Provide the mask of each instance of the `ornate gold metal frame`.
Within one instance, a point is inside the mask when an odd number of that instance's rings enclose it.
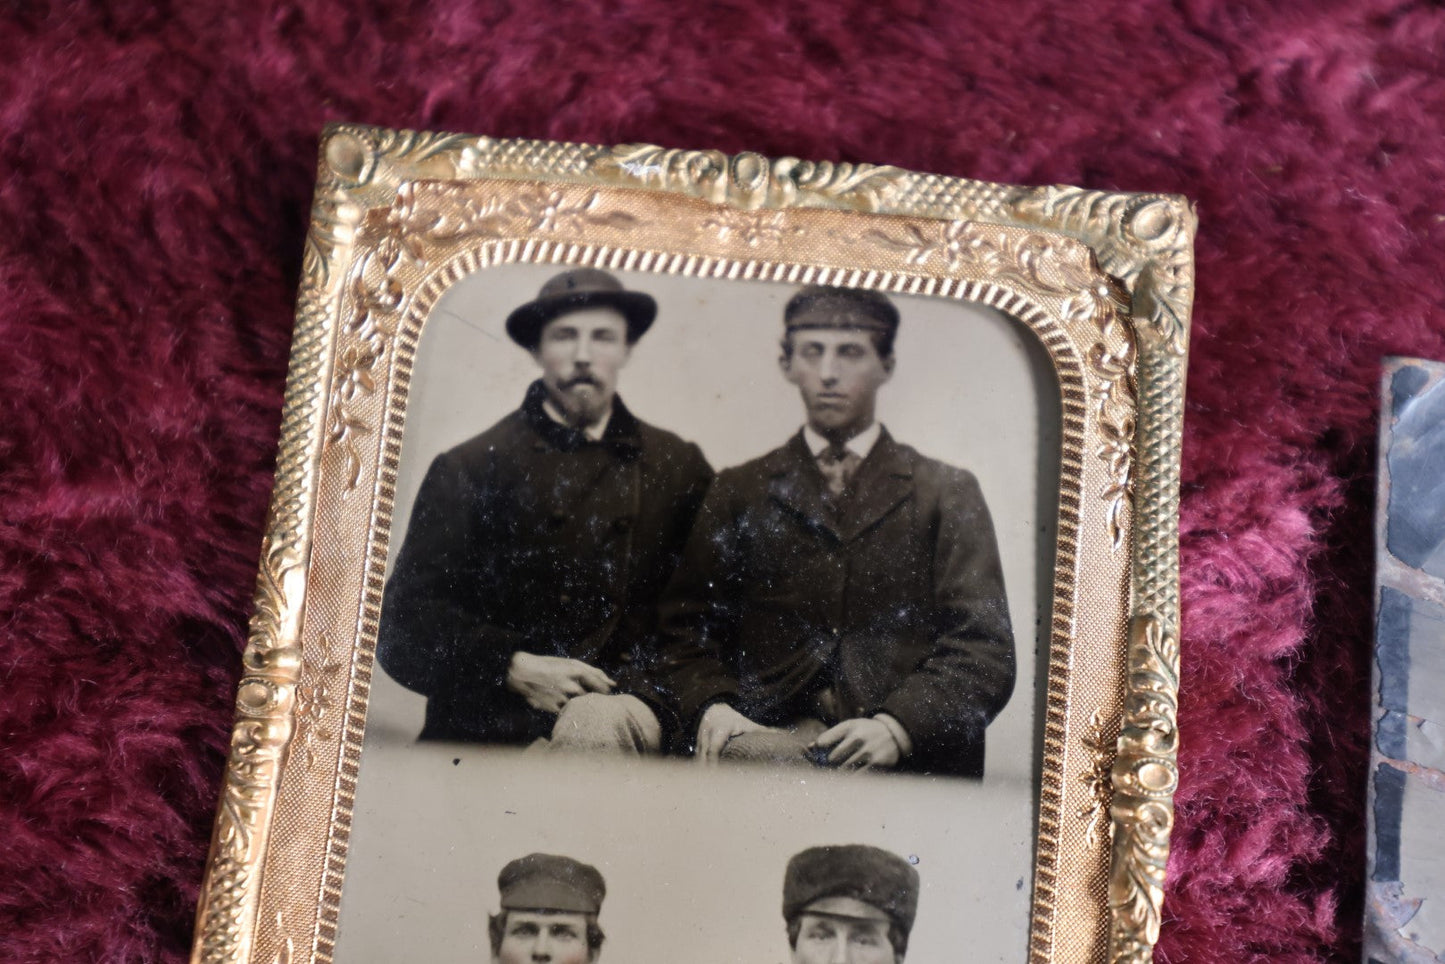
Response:
[[[409,371],[423,319],[447,286],[481,266],[512,261],[584,264],[696,276],[842,284],[985,303],[1013,315],[1034,331],[1053,359],[1061,390],[1063,453],[1030,961],[1147,962],[1157,939],[1176,777],[1178,463],[1193,267],[1194,212],[1179,196],[1000,185],[871,166],[631,145],[608,147],[334,126],[325,131],[301,288],[277,471],[226,776],[198,913],[193,961],[282,963],[331,960],[362,737]]]

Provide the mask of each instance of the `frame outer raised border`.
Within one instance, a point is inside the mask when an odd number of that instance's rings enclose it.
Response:
[[[306,246],[276,472],[226,774],[197,915],[192,964],[251,961],[256,929],[263,865],[286,751],[294,732],[302,667],[299,639],[321,448],[326,434],[325,396],[340,304],[341,271],[367,209],[389,205],[406,181],[442,177],[518,177],[670,191],[744,209],[818,207],[938,219],[982,218],[999,224],[1045,228],[1088,243],[1103,270],[1123,282],[1132,298],[1138,350],[1130,620],[1124,712],[1112,769],[1109,962],[1143,964],[1157,941],[1177,773],[1179,466],[1185,361],[1193,291],[1195,214],[1186,199],[1173,195],[1108,193],[1069,187],[1021,188],[873,166],[625,145],[614,148],[332,125],[322,135],[317,187]],[[295,944],[288,938],[272,964],[290,964]],[[340,764],[354,782],[355,760]]]
[[[275,815],[274,809],[286,749],[293,735],[297,689],[302,673],[300,633],[325,414],[324,387],[329,380],[338,288],[323,271],[305,270],[299,290],[296,322],[285,393],[278,460],[262,546],[262,556],[237,698],[237,712],[206,872],[197,909],[193,964],[249,961],[255,930],[263,861]],[[313,208],[313,236],[325,206],[319,192]]]

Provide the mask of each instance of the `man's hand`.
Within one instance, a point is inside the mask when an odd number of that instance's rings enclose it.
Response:
[[[879,720],[871,718],[854,718],[845,720],[820,734],[814,741],[813,747],[829,750],[827,761],[829,765],[847,769],[890,768],[898,763],[902,755],[901,748],[888,726]]]
[[[512,654],[506,678],[506,685],[509,690],[522,696],[530,706],[540,711],[558,714],[570,698],[589,692],[608,694],[613,692],[617,684],[604,672],[584,662],[571,658],[541,655],[519,651]]]
[[[695,756],[698,761],[707,765],[716,764],[725,745],[733,736],[768,728],[751,720],[725,703],[713,703],[704,713],[699,724]]]

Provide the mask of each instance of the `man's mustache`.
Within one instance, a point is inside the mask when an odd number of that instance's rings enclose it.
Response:
[[[560,387],[564,390],[585,384],[600,388],[601,384],[599,380],[589,374],[580,374],[560,382]]]

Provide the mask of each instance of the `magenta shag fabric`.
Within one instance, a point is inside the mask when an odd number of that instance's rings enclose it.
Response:
[[[553,4],[117,0],[109,3],[8,3],[0,7],[0,764],[0,961],[180,961],[185,957],[219,781],[268,491],[319,128],[329,120],[594,142],[634,142],[874,162],[1000,181],[1183,192],[1200,205],[1199,276],[1184,458],[1182,775],[1161,962],[1354,961],[1360,929],[1377,366],[1383,352],[1444,357],[1445,8],[1432,2],[1297,0],[1029,0],[992,4],[814,0],[680,4],[667,0]]]

